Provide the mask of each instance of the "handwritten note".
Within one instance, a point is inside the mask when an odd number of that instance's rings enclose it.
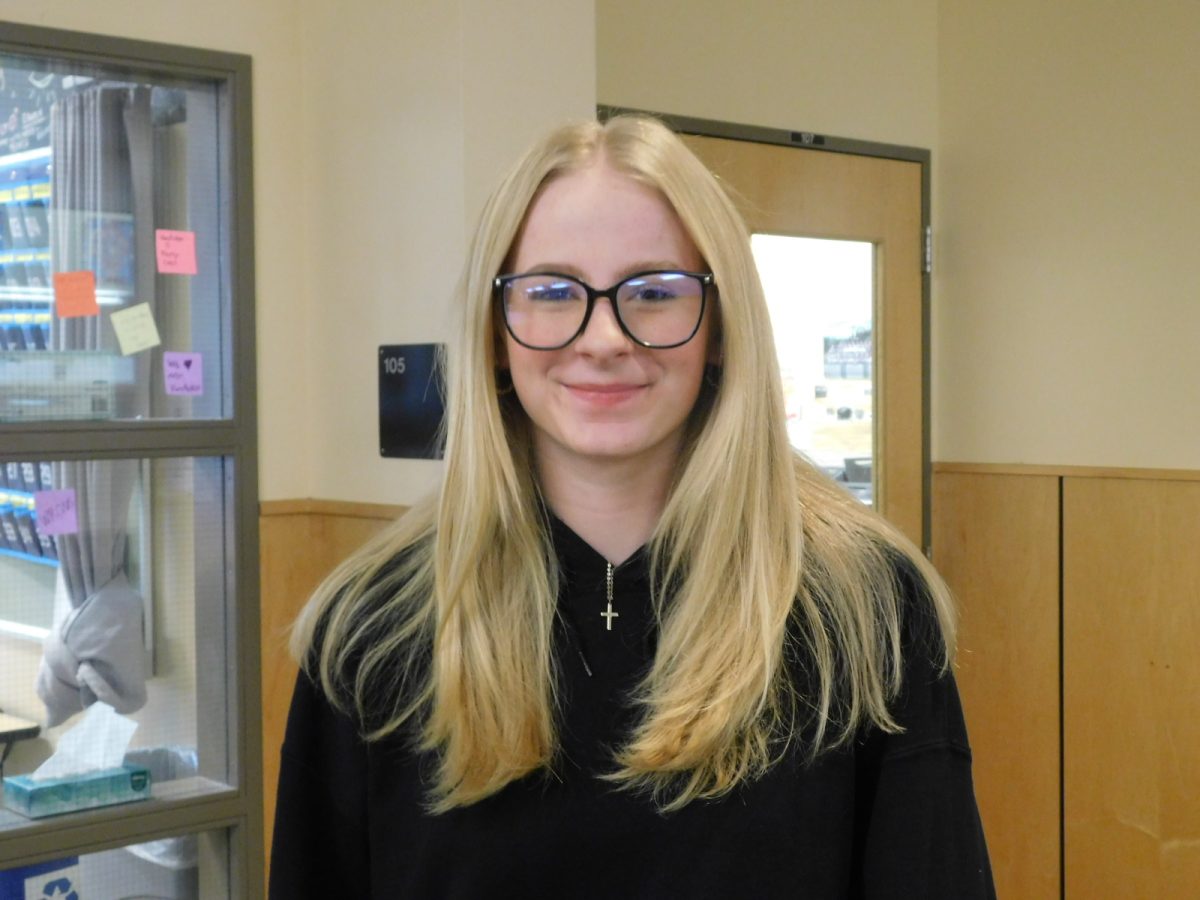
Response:
[[[54,299],[54,307],[56,315],[61,318],[96,316],[100,311],[96,296],[96,280],[94,271],[56,272],[53,277]]]
[[[191,396],[200,396],[203,392],[203,362],[201,352],[184,352],[164,351],[163,356],[164,378],[166,393],[170,395]]]
[[[77,533],[79,529],[77,511],[76,494],[73,489],[39,491],[34,493],[34,500],[38,531],[43,535],[61,535]]]
[[[142,303],[114,313],[109,317],[115,332],[123,355],[128,356],[159,345],[161,341],[149,304]]]
[[[162,274],[172,274],[195,275],[197,271],[195,240],[195,232],[156,229],[156,255],[158,272]]]

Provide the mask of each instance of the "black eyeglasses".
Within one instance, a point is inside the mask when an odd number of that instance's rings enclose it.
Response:
[[[530,349],[553,350],[567,346],[585,330],[598,298],[608,297],[620,328],[634,342],[646,348],[667,349],[684,345],[697,333],[705,310],[708,287],[714,284],[713,274],[660,270],[635,273],[604,290],[597,290],[576,277],[554,272],[503,275],[494,279],[494,292],[500,303],[508,333],[520,344]]]

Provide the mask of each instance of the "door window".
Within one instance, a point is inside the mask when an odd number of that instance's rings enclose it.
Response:
[[[783,383],[788,436],[793,446],[868,504],[873,503],[874,415],[874,247],[870,242],[822,239],[760,233],[752,235],[752,249],[767,299]]]

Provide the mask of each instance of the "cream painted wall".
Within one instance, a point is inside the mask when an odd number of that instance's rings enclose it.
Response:
[[[945,0],[940,4],[939,124],[935,362],[935,458],[947,460],[1151,467],[1200,468],[1200,276],[1196,247],[1200,234],[1200,109],[1196,94],[1200,79],[1200,3],[1126,4],[1080,0],[1012,0],[1001,5]]]
[[[314,377],[311,497],[409,504],[436,485],[440,463],[379,458],[377,419],[377,348],[380,344],[444,341],[450,334],[449,306],[477,213],[497,177],[542,130],[565,119],[590,116],[595,107],[594,12],[591,0],[487,2],[373,4],[370,16],[336,5],[307,0],[304,5],[305,189],[310,198],[304,266],[312,310],[311,373]],[[573,35],[573,41],[545,40],[547,35]]]
[[[300,90],[303,99],[304,193],[309,199],[303,254],[304,280],[313,329],[303,369],[313,379],[311,440],[305,450],[314,466],[304,496],[395,503],[409,502],[437,480],[438,463],[379,459],[377,399],[377,345],[438,341],[447,333],[443,315],[463,253],[463,69],[460,3],[373,3],[371,15],[318,0],[303,0],[301,55],[306,59]]]
[[[599,101],[609,104],[753,125],[810,131],[843,137],[931,148],[937,143],[937,0],[741,0],[597,0],[597,81]]]

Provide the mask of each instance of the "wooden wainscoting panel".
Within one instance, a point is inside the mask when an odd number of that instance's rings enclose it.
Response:
[[[340,503],[335,501],[287,500],[260,505],[263,762],[265,848],[271,847],[279,766],[279,754],[298,667],[286,650],[290,625],[315,588],[334,567],[393,521],[404,508],[370,504]]]
[[[973,747],[975,782],[999,896],[1032,900],[1060,897],[1059,481],[1057,477],[937,472],[933,481],[932,526],[933,560],[955,594],[961,612],[957,674]]]
[[[1192,900],[1200,895],[1200,656],[1200,485],[1194,481],[1143,481],[1067,478],[1064,484],[1064,693],[1066,888],[1070,899],[1141,898]]]

